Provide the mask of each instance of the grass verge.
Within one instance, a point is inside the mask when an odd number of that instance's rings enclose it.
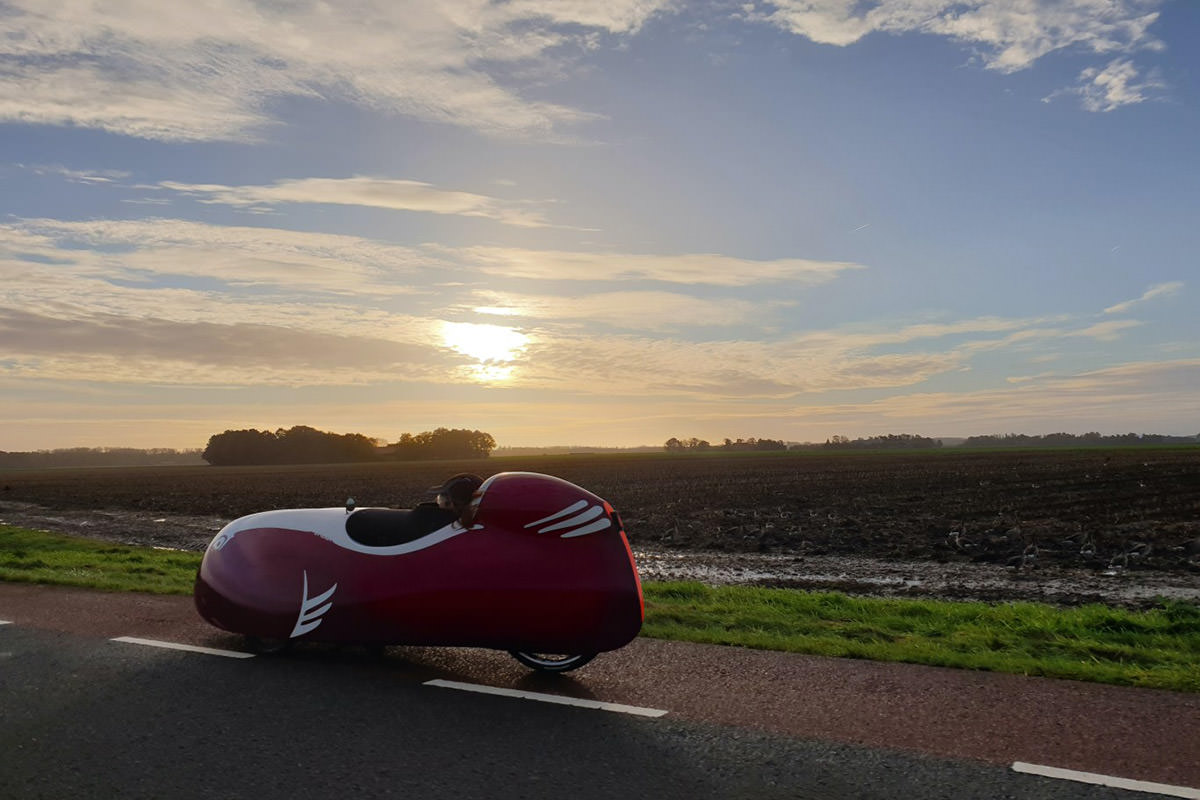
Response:
[[[1146,611],[1132,611],[1095,605],[1067,609],[1032,603],[996,604],[854,597],[839,594],[745,587],[711,587],[698,583],[645,583],[646,606],[644,636],[829,656],[904,662],[1187,691],[1200,691],[1200,606],[1170,602]],[[201,554],[127,546],[0,526],[0,580],[55,584],[119,591],[190,594]]]
[[[114,591],[132,591],[165,594],[190,594],[201,558],[200,553],[127,546],[0,525],[0,581],[54,584]]]
[[[698,583],[649,583],[645,585],[646,617],[643,636],[830,656],[904,662],[1187,691],[1200,691],[1200,606],[1169,601],[1147,611],[1133,611],[1098,605],[1065,608],[1033,603],[987,603],[853,597],[839,594],[745,587],[711,587]]]

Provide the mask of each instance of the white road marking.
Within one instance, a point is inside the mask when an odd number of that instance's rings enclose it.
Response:
[[[12,624],[12,622],[7,620],[0,620],[0,625]]]
[[[669,712],[663,710],[548,694],[508,689],[454,681],[436,679],[425,682],[424,685],[518,698],[565,705],[651,717],[661,717]]]
[[[250,658],[255,657],[253,653],[225,650],[154,640],[131,637],[115,637],[112,641],[191,652],[235,658]]]
[[[1012,766],[1014,771],[1046,777],[1068,780],[1128,790],[1196,800],[1200,800],[1200,789],[1130,779],[1020,762],[1015,762]]]

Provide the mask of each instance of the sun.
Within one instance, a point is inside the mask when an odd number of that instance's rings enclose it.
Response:
[[[511,378],[514,370],[513,363],[522,353],[532,338],[517,330],[497,325],[473,323],[442,322],[441,334],[445,345],[457,352],[476,360],[479,363],[470,368],[472,376],[477,381],[487,383],[501,382]]]

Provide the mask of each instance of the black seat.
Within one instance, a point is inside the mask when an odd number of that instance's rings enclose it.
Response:
[[[357,510],[348,516],[346,523],[346,531],[350,538],[361,544],[374,547],[386,547],[410,542],[448,525],[457,518],[453,511],[442,509],[432,503],[425,503],[413,509],[389,509],[369,508]]]

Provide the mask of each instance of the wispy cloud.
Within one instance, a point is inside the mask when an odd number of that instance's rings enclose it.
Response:
[[[1127,363],[1081,373],[1038,377],[1010,387],[958,393],[929,392],[899,393],[874,402],[831,405],[812,404],[793,409],[814,423],[847,421],[876,420],[879,433],[917,424],[926,427],[934,420],[943,435],[954,432],[981,433],[1080,431],[1092,428],[1115,432],[1129,430],[1184,434],[1189,430],[1162,430],[1156,420],[1182,418],[1195,409],[1195,398],[1200,389],[1200,359]]]
[[[886,321],[786,333],[772,326],[771,316],[797,298],[797,288],[823,283],[858,264],[792,259],[757,261],[717,255],[622,255],[484,248],[406,248],[357,237],[243,227],[225,228],[178,220],[70,221],[38,219],[0,225],[0,341],[6,354],[3,371],[8,378],[187,385],[360,385],[371,382],[479,383],[470,355],[484,345],[483,340],[445,341],[446,323],[490,322],[478,330],[509,331],[524,344],[506,363],[505,386],[586,396],[775,399],[840,391],[903,389],[967,368],[979,357],[1008,349],[1033,359],[1039,346],[1065,347],[1081,339],[1112,341],[1139,321],[1065,316]],[[495,278],[537,280],[537,292],[495,291]],[[767,300],[748,296],[786,281],[789,293]],[[713,337],[720,327],[741,326],[727,338]],[[578,292],[581,280],[595,282],[592,292]],[[1148,290],[1147,297],[1171,290],[1165,285]]]
[[[198,198],[200,202],[245,207],[273,206],[286,203],[307,204],[335,204],[486,218],[521,227],[545,227],[549,225],[541,213],[485,195],[461,191],[443,189],[425,182],[357,176],[350,178],[313,178],[281,180],[269,185],[228,186],[208,184],[194,184],[166,181],[158,184],[163,188]]]
[[[1178,281],[1153,284],[1138,298],[1118,303],[1103,310],[1107,314],[1125,313],[1136,305],[1158,297],[1168,297],[1176,294],[1183,288],[1184,284]]]
[[[1,371],[10,375],[37,375],[40,379],[157,384],[234,385],[350,385],[377,380],[379,372],[393,372],[402,379],[436,378],[433,365],[442,359],[437,348],[354,335],[339,335],[273,325],[239,323],[187,322],[102,314],[66,319],[11,309],[0,309],[0,340],[8,356]]]
[[[559,128],[592,117],[568,106],[525,98],[488,72],[493,65],[531,65],[569,47],[586,48],[597,33],[631,34],[666,4],[666,0],[623,0],[611,3],[553,2],[478,3],[467,0],[433,3],[410,0],[363,0],[354,4],[278,4],[239,0],[203,0],[147,6],[138,0],[48,6],[40,0],[8,0],[0,17],[0,120],[96,128],[124,135],[170,141],[253,140],[275,121],[269,109],[274,99],[288,96],[336,99],[377,110],[513,136],[554,136]]]
[[[809,286],[826,283],[846,271],[864,268],[859,263],[788,258],[768,260],[752,260],[713,254],[654,255],[648,254],[539,251],[523,249],[479,246],[458,249],[454,252],[486,273],[535,280],[600,281],[649,281],[731,287],[786,281]]]
[[[17,164],[16,167],[27,170],[37,175],[50,175],[62,177],[71,182],[86,184],[110,184],[129,177],[130,173],[126,171],[114,170],[102,170],[92,171],[71,169],[59,164],[50,165],[38,164]]]
[[[474,299],[479,302],[472,309],[477,313],[522,321],[561,322],[579,324],[599,323],[610,327],[629,330],[661,331],[692,327],[729,326],[761,321],[765,308],[763,304],[732,298],[705,299],[678,293],[654,291],[592,292],[582,296],[530,295],[513,293],[481,292]]]
[[[1147,29],[1156,21],[1160,0],[1066,0],[1062,2],[990,0],[891,0],[868,4],[853,0],[771,0],[764,4],[774,8],[765,19],[789,31],[824,44],[850,45],[872,32],[899,33],[917,32],[945,36],[980,48],[980,54],[988,68],[1009,72],[1025,69],[1047,53],[1068,48],[1077,48],[1096,53],[1126,52],[1140,48],[1161,46]]]
[[[71,273],[114,280],[151,282],[164,276],[201,278],[230,287],[273,287],[293,294],[305,292],[403,294],[412,291],[410,277],[416,270],[434,268],[443,263],[433,253],[354,236],[301,232],[269,228],[218,226],[173,219],[68,221],[37,219],[0,226],[0,258],[6,254],[14,261],[50,261],[71,266]]]
[[[763,19],[783,29],[819,43],[847,46],[874,32],[897,34],[920,33],[947,37],[972,48],[986,68],[1006,73],[1027,69],[1049,53],[1069,50],[1107,56],[1161,49],[1163,45],[1149,30],[1156,21],[1163,0],[1025,0],[885,0],[875,3],[862,3],[857,0],[768,0],[768,13],[750,12],[750,18]],[[1083,70],[1080,87],[1063,91],[1079,95],[1086,110],[1105,111],[1144,100],[1151,90],[1163,88],[1156,79],[1140,79],[1137,69],[1128,58],[1117,58],[1102,69],[1093,67]]]
[[[1096,112],[1111,112],[1123,106],[1140,103],[1159,95],[1166,85],[1156,74],[1143,75],[1130,59],[1115,59],[1102,69],[1093,67],[1081,71],[1077,86],[1058,90],[1044,98],[1044,102],[1050,102],[1060,96],[1069,95],[1077,96],[1086,110]]]
[[[1072,331],[1066,335],[1095,339],[1099,341],[1114,341],[1119,338],[1122,332],[1132,328],[1142,326],[1142,322],[1135,320],[1112,320],[1094,324],[1077,331]]]

